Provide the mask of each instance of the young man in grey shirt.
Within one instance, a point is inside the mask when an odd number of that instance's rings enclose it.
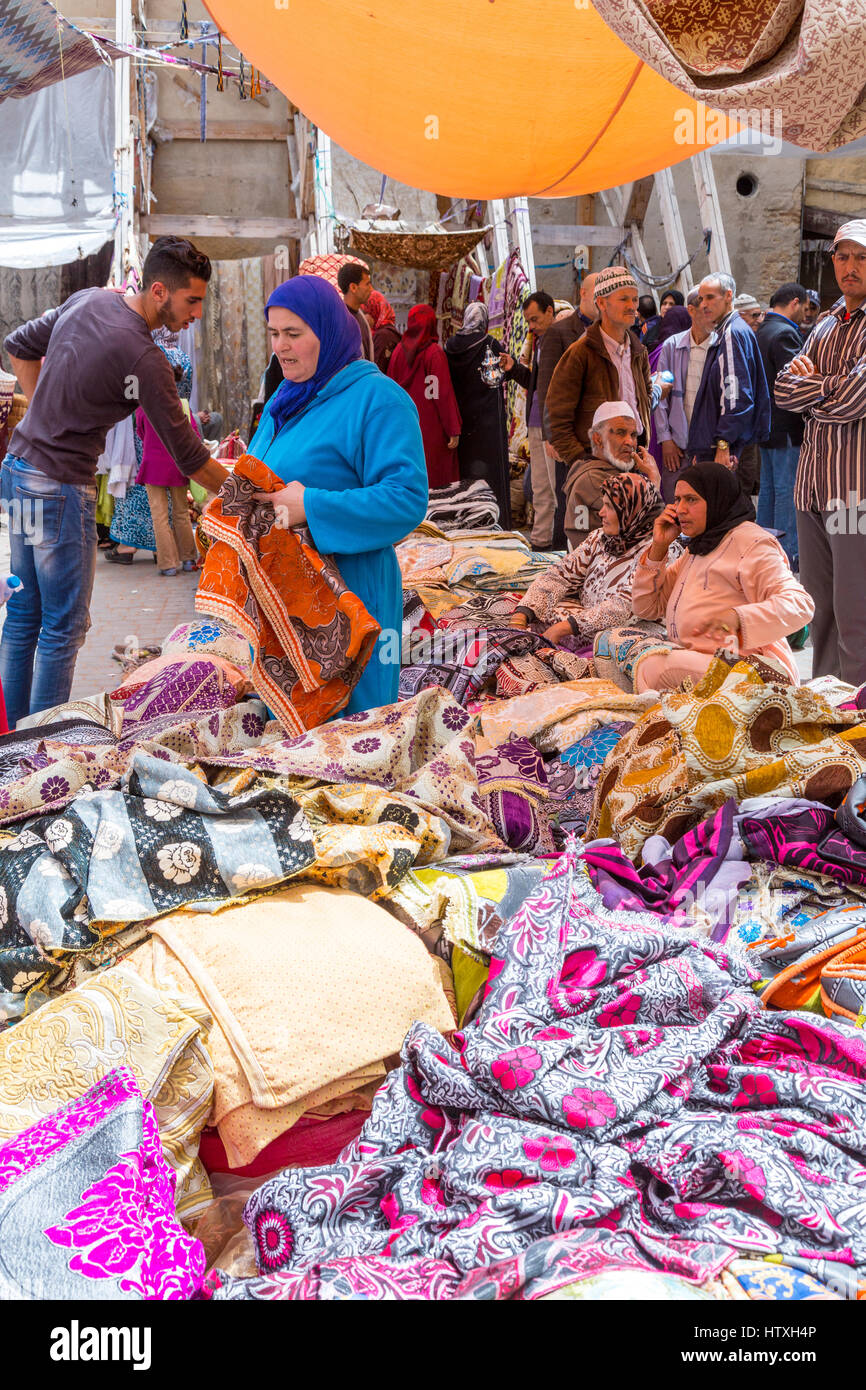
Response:
[[[77,653],[86,636],[96,560],[96,466],[110,428],[141,406],[182,473],[216,493],[228,474],[211,456],[183,414],[169,361],[153,341],[152,332],[161,326],[177,332],[199,317],[211,272],[210,261],[187,240],[164,237],[155,242],[144,264],[141,290],[129,298],[111,289],[80,290],[62,305],[14,331],[3,343],[30,407],[12,435],[0,475],[0,497],[9,522],[12,568],[24,585],[9,601],[0,647],[0,671],[10,728],[23,717],[67,701],[71,689]]]

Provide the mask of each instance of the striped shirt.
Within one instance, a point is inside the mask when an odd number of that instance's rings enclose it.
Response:
[[[814,364],[815,374],[797,377],[786,365],[777,376],[774,395],[778,407],[805,415],[805,427],[794,491],[795,508],[802,510],[832,511],[834,505],[848,507],[853,493],[855,503],[866,496],[866,314],[863,305],[848,316],[842,299],[812,331],[802,351]]]

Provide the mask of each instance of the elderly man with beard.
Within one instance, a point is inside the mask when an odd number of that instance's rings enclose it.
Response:
[[[568,477],[566,511],[566,534],[573,549],[602,524],[600,510],[604,498],[602,489],[605,482],[618,475],[631,472],[644,475],[657,489],[661,483],[658,467],[646,450],[637,445],[639,422],[629,403],[622,400],[606,402],[596,409],[590,428],[590,453],[581,457],[571,470]]]

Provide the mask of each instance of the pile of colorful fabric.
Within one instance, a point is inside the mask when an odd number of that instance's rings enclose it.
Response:
[[[487,483],[480,480],[453,483],[445,487],[430,490],[427,514],[427,520],[446,532],[477,529],[483,527],[496,528],[499,521],[499,511],[494,493]]]
[[[7,1298],[534,1298],[851,1299],[866,1293],[866,1044],[866,723],[851,690],[768,681],[754,664],[718,658],[696,688],[634,694],[589,654],[510,623],[528,582],[556,557],[534,555],[519,534],[422,525],[400,548],[404,595],[401,697],[396,704],[339,717],[342,695],[320,711],[315,702],[333,678],[347,686],[365,621],[295,533],[251,532],[245,493],[263,480],[241,468],[218,516],[200,601],[214,611],[179,626],[110,690],[43,713],[0,741],[0,1213],[11,1225],[0,1289]],[[315,612],[274,601],[292,564],[319,588]]]

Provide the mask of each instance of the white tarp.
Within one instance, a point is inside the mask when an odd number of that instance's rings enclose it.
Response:
[[[63,264],[97,252],[114,235],[113,185],[114,73],[112,66],[101,65],[84,73],[53,84],[31,95],[0,103],[0,145],[3,175],[0,179],[0,267],[39,267]]]

